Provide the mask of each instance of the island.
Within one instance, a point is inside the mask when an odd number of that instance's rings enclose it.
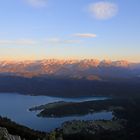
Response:
[[[85,115],[91,113],[95,113],[104,111],[109,112],[113,112],[113,114],[118,110],[123,110],[124,108],[123,104],[124,102],[128,102],[128,100],[114,99],[107,99],[105,100],[96,101],[92,101],[74,102],[67,102],[61,101],[47,104],[33,107],[28,110],[33,111],[38,111],[40,112],[36,115],[39,117],[63,117],[70,116]]]

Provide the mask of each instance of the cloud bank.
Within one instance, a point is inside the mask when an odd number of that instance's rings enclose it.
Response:
[[[90,12],[92,16],[96,18],[96,19],[103,20],[109,19],[113,17],[117,14],[118,10],[118,6],[116,4],[108,2],[98,2],[96,3],[90,4],[89,9]]]

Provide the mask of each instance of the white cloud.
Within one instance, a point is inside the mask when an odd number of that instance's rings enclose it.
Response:
[[[33,40],[27,39],[20,39],[18,40],[0,40],[0,45],[34,45],[38,43]]]
[[[81,42],[81,40],[68,39],[54,38],[47,38],[49,39],[44,39],[36,41],[37,40],[27,39],[23,39],[9,40],[0,40],[0,46],[33,46],[38,45],[51,44],[55,45],[62,44],[80,44]]]
[[[50,38],[46,40],[47,43],[58,44],[77,44],[81,43],[81,40],[77,40],[69,39],[64,40],[59,38]]]
[[[83,33],[77,33],[75,34],[74,35],[74,36],[84,38],[96,38],[98,36],[96,34],[86,33],[81,34]]]
[[[28,4],[34,7],[45,7],[47,3],[47,0],[25,0]]]
[[[90,3],[89,10],[90,12],[92,16],[93,16],[97,19],[104,20],[111,18],[117,14],[118,10],[118,6],[116,4],[108,2],[99,2],[91,4]]]

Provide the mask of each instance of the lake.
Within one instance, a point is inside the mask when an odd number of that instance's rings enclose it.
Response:
[[[3,117],[7,117],[14,121],[18,123],[26,126],[33,129],[43,131],[47,131],[47,132],[59,127],[60,127],[63,122],[73,120],[92,120],[103,119],[108,120],[112,119],[112,112],[102,112],[80,116],[73,116],[57,118],[41,118],[36,116],[37,112],[32,112],[28,111],[28,109],[34,106],[42,105],[43,104],[50,103],[58,101],[75,102],[79,102],[95,100],[104,100],[108,98],[104,97],[91,97],[73,98],[61,98],[57,97],[41,96],[37,96],[23,95],[11,93],[0,93],[0,115]]]

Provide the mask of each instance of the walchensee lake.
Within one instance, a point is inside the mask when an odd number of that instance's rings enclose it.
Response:
[[[0,115],[3,117],[7,117],[14,121],[18,123],[26,126],[33,129],[43,131],[50,131],[61,126],[61,124],[65,122],[65,121],[76,120],[92,120],[103,119],[108,120],[112,119],[112,112],[102,112],[84,115],[82,116],[73,116],[57,118],[44,118],[38,117],[35,115],[39,112],[30,112],[28,109],[32,107],[49,103],[58,102],[56,101],[75,102],[79,102],[95,100],[104,100],[108,98],[104,97],[93,97],[75,98],[63,98],[44,96],[33,96],[25,95],[10,93],[0,93]]]

